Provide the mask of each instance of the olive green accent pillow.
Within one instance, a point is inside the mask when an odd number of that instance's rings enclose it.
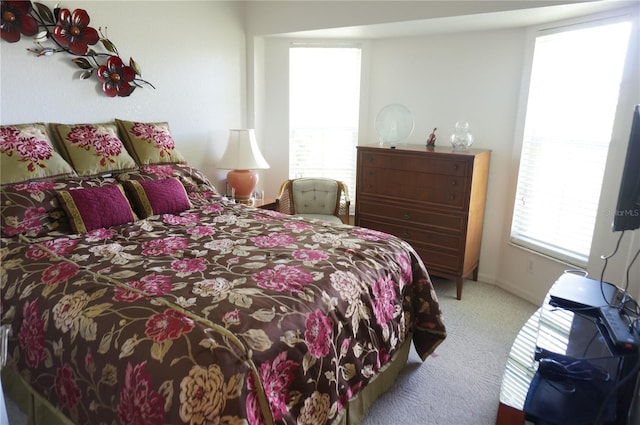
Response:
[[[16,183],[32,180],[41,180],[47,178],[75,176],[76,174],[70,165],[54,150],[46,131],[45,123],[29,123],[31,124],[7,125],[0,126],[0,173],[1,184]]]
[[[167,163],[186,163],[185,159],[175,147],[175,143],[170,131],[169,126],[167,122],[156,122],[146,123],[129,121],[116,119],[116,123],[120,132],[123,141],[128,151],[139,165],[147,165]]]
[[[94,176],[134,170],[137,166],[119,138],[116,124],[112,122],[97,124],[49,124],[57,147],[61,154],[73,167],[80,176]]]

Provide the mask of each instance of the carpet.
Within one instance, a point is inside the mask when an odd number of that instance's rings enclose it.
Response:
[[[455,282],[434,278],[434,285],[439,298],[447,331],[448,337],[426,361],[422,362],[412,348],[407,364],[401,373],[394,387],[380,397],[368,413],[363,425],[384,425],[401,424],[424,425],[494,425],[496,417],[502,372],[512,343],[521,327],[538,307],[495,286],[479,282],[465,281],[462,300],[455,300]],[[27,425],[26,417],[11,401],[6,400],[10,425]]]
[[[363,425],[411,424],[416,425],[495,425],[503,369],[513,341],[522,326],[538,307],[493,285],[470,281],[465,282],[462,299],[455,300],[455,282],[434,278],[434,286],[438,295],[447,331],[447,338],[426,361],[422,362],[412,348],[407,364],[393,387],[379,398],[367,415]]]

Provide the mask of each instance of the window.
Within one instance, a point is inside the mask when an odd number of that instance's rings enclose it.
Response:
[[[523,133],[523,141],[511,234],[511,242],[577,266],[586,266],[589,256],[605,166],[631,27],[630,22],[608,20],[577,26],[569,26],[541,32],[536,36]]]
[[[290,57],[289,152],[289,178],[295,178],[308,176],[333,178],[342,181],[348,186],[351,198],[355,193],[356,148],[358,137],[361,61],[361,49],[357,47],[325,47],[298,45],[289,48]]]

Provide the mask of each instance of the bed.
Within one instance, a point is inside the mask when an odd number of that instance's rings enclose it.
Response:
[[[447,336],[436,296],[425,266],[409,244],[393,236],[364,228],[304,219],[231,202],[218,194],[203,173],[186,163],[174,146],[167,124],[120,121],[101,124],[1,126],[0,135],[2,166],[0,274],[1,323],[11,327],[7,363],[2,372],[4,390],[28,413],[31,423],[162,424],[358,424],[372,401],[392,384],[407,358],[410,342],[424,361]],[[29,144],[39,143],[36,149],[23,149]]]

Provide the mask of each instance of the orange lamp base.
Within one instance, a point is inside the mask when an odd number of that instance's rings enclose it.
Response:
[[[258,174],[253,170],[233,170],[228,172],[227,177],[227,182],[229,187],[233,194],[235,199],[240,200],[247,200],[251,198],[259,179]]]

